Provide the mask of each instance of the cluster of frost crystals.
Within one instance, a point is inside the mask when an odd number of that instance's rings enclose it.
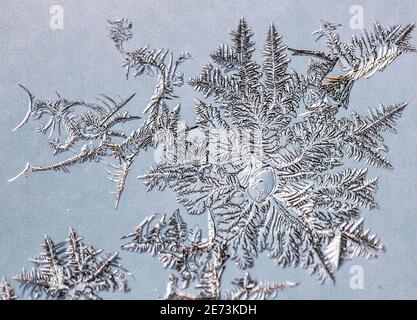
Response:
[[[30,271],[23,270],[15,279],[22,284],[24,291],[29,291],[29,298],[39,298],[44,297],[52,299],[87,300],[92,300],[101,299],[100,293],[111,290],[117,290],[128,291],[126,276],[125,271],[120,264],[117,252],[109,254],[102,254],[102,250],[98,250],[91,246],[83,243],[81,237],[71,228],[66,242],[54,243],[47,235],[42,245],[43,251],[39,256],[29,260],[36,266]]]
[[[269,27],[263,49],[263,61],[259,64],[253,57],[255,46],[252,33],[245,20],[241,19],[236,30],[231,33],[232,44],[223,44],[210,55],[212,62],[207,64],[199,75],[187,82],[205,98],[195,102],[196,120],[191,126],[181,122],[179,102],[172,106],[170,101],[179,100],[174,88],[184,85],[184,75],[177,68],[191,56],[186,52],[176,57],[166,49],[153,50],[147,46],[131,51],[126,49],[126,44],[132,37],[132,24],[127,18],[110,22],[110,37],[122,57],[127,76],[157,75],[155,90],[143,112],[143,118],[123,110],[135,96],[115,99],[103,95],[94,103],[60,97],[55,100],[39,100],[24,86],[29,99],[27,114],[16,130],[30,120],[48,119],[37,131],[48,134],[54,155],[71,154],[60,161],[39,165],[28,162],[20,174],[9,181],[29,173],[56,170],[68,172],[70,167],[92,161],[106,165],[112,181],[116,183],[115,199],[118,206],[129,173],[142,150],[155,147],[158,151],[157,164],[140,177],[148,190],[170,188],[176,193],[177,201],[191,214],[208,216],[208,237],[203,239],[201,228],[188,229],[178,210],[169,218],[161,216],[155,224],[156,215],[149,216],[130,234],[123,238],[128,241],[122,249],[135,252],[147,252],[158,257],[165,267],[174,270],[168,281],[165,299],[261,299],[274,297],[278,291],[297,285],[289,282],[280,284],[256,282],[247,274],[233,283],[234,287],[229,291],[222,290],[221,277],[228,261],[232,260],[242,269],[251,269],[260,252],[267,252],[278,267],[297,266],[307,269],[321,281],[334,281],[336,270],[344,261],[356,256],[376,257],[384,248],[379,239],[365,228],[361,210],[379,207],[374,197],[378,178],[368,177],[367,170],[369,166],[388,169],[393,167],[386,155],[388,148],[384,143],[384,134],[396,132],[396,124],[407,104],[403,103],[370,107],[367,114],[353,111],[346,117],[350,96],[354,83],[383,71],[401,55],[416,50],[410,42],[414,24],[398,25],[384,27],[375,22],[374,29],[345,43],[337,32],[340,25],[326,22],[314,34],[318,34],[317,40],[325,40],[327,51],[287,48],[273,24]],[[20,281],[32,287],[44,287],[48,293],[61,297],[96,296],[84,287],[85,276],[73,271],[67,263],[56,269],[49,267],[38,273],[22,273]],[[308,57],[306,72],[301,73],[290,69],[289,51],[293,56]],[[120,124],[137,121],[135,129],[129,133],[122,131]],[[43,258],[35,264],[48,264],[50,259]],[[192,283],[198,291],[185,291]],[[358,167],[348,167],[352,160],[358,162]],[[108,288],[110,281],[104,280],[104,288]],[[364,106],[352,106],[361,111]]]
[[[282,290],[296,286],[296,284],[288,282],[282,283],[263,283],[252,280],[248,273],[241,279],[237,279],[233,284],[233,289],[229,291],[222,290],[221,279],[229,257],[228,250],[228,242],[219,237],[212,216],[208,214],[208,238],[202,238],[202,229],[198,227],[189,229],[178,209],[168,218],[163,214],[158,220],[156,215],[146,217],[135,229],[132,233],[125,235],[122,239],[129,241],[121,247],[126,251],[141,253],[145,252],[158,257],[165,268],[171,269],[174,273],[170,275],[163,299],[172,300],[227,299],[231,300],[244,299],[263,299],[273,297]],[[195,286],[197,293],[184,290],[189,288],[191,283]]]
[[[378,207],[373,194],[377,187],[377,178],[368,178],[366,165],[381,168],[392,168],[385,154],[388,149],[384,143],[384,133],[395,132],[396,123],[407,103],[401,103],[370,108],[367,116],[352,111],[351,116],[340,115],[339,111],[348,106],[353,83],[383,70],[402,54],[416,50],[408,41],[415,24],[398,25],[385,28],[376,22],[374,30],[361,37],[353,37],[350,44],[341,41],[335,24],[325,23],[317,32],[326,42],[328,52],[300,49],[290,49],[285,46],[274,25],[269,26],[263,52],[263,62],[259,65],[253,58],[255,47],[252,32],[243,18],[232,33],[232,45],[223,44],[211,54],[212,62],[207,64],[199,75],[187,82],[204,95],[205,100],[196,102],[196,127],[185,130],[186,136],[181,146],[185,151],[172,156],[179,143],[171,145],[172,139],[166,139],[166,155],[142,177],[148,190],[171,188],[176,192],[178,202],[191,214],[211,213],[219,238],[226,242],[231,259],[242,269],[251,268],[260,252],[266,251],[279,267],[300,266],[315,274],[320,281],[334,280],[335,271],[342,262],[355,256],[375,257],[384,249],[381,241],[366,228],[360,214],[361,208],[373,209]],[[288,49],[294,55],[310,57],[305,75],[289,69]],[[351,168],[344,164],[350,159],[356,160],[361,167]]]
[[[158,141],[154,139],[156,132],[163,130],[170,131],[175,130],[178,126],[180,107],[179,103],[170,109],[169,101],[178,99],[174,92],[175,88],[183,85],[183,73],[179,71],[180,65],[191,57],[189,53],[185,52],[176,57],[167,49],[152,50],[147,46],[131,51],[125,51],[124,45],[132,36],[131,30],[132,24],[126,19],[110,22],[110,36],[123,59],[123,66],[126,70],[126,77],[130,76],[137,77],[144,75],[156,75],[157,79],[155,90],[143,112],[147,117],[141,122],[142,117],[125,110],[136,94],[133,94],[126,98],[114,98],[101,94],[94,103],[78,99],[67,99],[58,94],[57,99],[36,99],[32,92],[23,85],[18,85],[27,93],[28,99],[27,111],[23,120],[14,130],[18,129],[24,125],[30,120],[39,121],[46,118],[46,122],[37,127],[37,132],[48,136],[48,143],[51,147],[54,156],[61,156],[62,160],[46,164],[35,164],[28,162],[20,173],[9,180],[11,182],[29,173],[51,171],[57,171],[68,172],[72,166],[93,162],[104,164],[110,180],[115,183],[116,189],[113,193],[117,208],[125,187],[126,179],[131,170],[132,166],[142,150],[157,147]],[[122,125],[126,123],[134,123],[134,129],[130,132],[125,132]]]

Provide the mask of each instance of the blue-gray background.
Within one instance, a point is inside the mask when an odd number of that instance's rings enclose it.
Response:
[[[221,43],[229,40],[228,32],[235,27],[240,17],[245,17],[254,31],[258,49],[262,48],[268,25],[273,21],[289,47],[315,48],[317,44],[309,33],[318,27],[321,19],[344,24],[342,32],[346,40],[353,31],[349,27],[351,5],[363,5],[365,26],[370,28],[373,21],[389,24],[417,21],[417,4],[416,0],[404,1],[209,1],[197,0],[167,1],[156,0],[126,1],[21,1],[1,0],[0,6],[0,274],[9,278],[31,264],[26,260],[38,254],[44,233],[57,240],[64,240],[71,225],[90,243],[107,251],[118,250],[121,235],[131,231],[145,216],[155,212],[170,213],[178,206],[171,192],[145,192],[143,185],[134,178],[152,165],[152,153],[145,154],[137,160],[118,210],[113,209],[113,198],[108,192],[115,186],[106,179],[103,166],[84,165],[73,168],[71,174],[55,173],[34,174],[13,183],[7,183],[7,179],[19,172],[27,161],[46,164],[52,160],[50,148],[43,137],[33,131],[36,125],[32,123],[13,133],[11,129],[19,123],[26,111],[26,97],[16,83],[27,85],[38,98],[55,98],[55,91],[68,98],[92,100],[100,93],[125,96],[136,91],[137,95],[129,109],[141,113],[153,89],[153,79],[125,80],[120,64],[120,57],[107,36],[106,19],[130,18],[134,25],[134,38],[130,44],[133,49],[148,44],[152,47],[166,47],[177,53],[188,50],[194,57],[184,65],[185,77],[195,76],[208,60],[208,54]],[[369,107],[382,103],[409,102],[409,106],[399,122],[399,134],[387,138],[395,171],[372,170],[380,179],[377,196],[381,209],[365,214],[366,224],[381,237],[388,251],[376,260],[357,259],[339,269],[336,285],[321,285],[304,270],[278,269],[265,256],[259,259],[253,275],[265,281],[289,280],[300,283],[299,287],[284,292],[280,298],[321,298],[352,298],[356,299],[403,298],[417,298],[417,184],[416,180],[417,138],[417,55],[402,56],[384,72],[357,84],[352,95],[350,108],[362,113]],[[168,272],[163,270],[158,260],[149,256],[121,252],[124,264],[135,277],[130,282],[132,290],[127,294],[106,295],[105,298],[159,298],[164,290]],[[64,30],[52,30],[49,26],[49,7],[55,3],[64,7]],[[192,98],[199,95],[188,87],[181,89],[183,118],[192,121],[194,112]],[[349,286],[351,266],[357,264],[364,268],[364,290],[352,290]],[[230,267],[225,278],[225,282],[244,273]],[[305,60],[296,58],[292,67],[299,71],[304,71]],[[189,224],[203,224],[205,220],[198,217],[188,217]]]

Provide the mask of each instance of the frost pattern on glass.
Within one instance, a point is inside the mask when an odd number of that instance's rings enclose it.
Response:
[[[84,244],[81,237],[71,228],[66,242],[56,243],[46,235],[42,245],[43,251],[39,256],[28,260],[34,264],[33,270],[27,271],[24,269],[20,274],[14,277],[24,287],[24,292],[28,291],[29,298],[38,298],[45,297],[50,299],[89,300],[101,299],[100,293],[105,291],[116,290],[128,291],[128,287],[125,270],[121,265],[119,261],[118,253],[102,254],[102,250],[96,249],[92,246]]]
[[[192,214],[201,214],[210,211],[220,237],[227,242],[231,258],[243,269],[252,268],[259,252],[266,251],[279,267],[300,266],[315,274],[320,281],[334,281],[335,271],[344,260],[357,256],[376,257],[384,248],[377,237],[364,228],[360,213],[361,208],[373,209],[378,207],[374,197],[378,179],[367,177],[367,168],[349,168],[345,163],[347,159],[382,168],[392,168],[384,153],[388,150],[384,143],[383,133],[396,132],[395,125],[405,107],[405,103],[370,108],[368,116],[352,112],[350,117],[337,114],[339,110],[347,107],[352,86],[357,80],[368,77],[388,66],[401,54],[415,50],[408,41],[414,25],[383,27],[376,23],[374,31],[366,33],[364,37],[354,37],[349,45],[340,41],[336,25],[325,23],[318,32],[325,40],[330,52],[324,52],[300,49],[289,49],[295,55],[310,56],[306,75],[301,75],[288,68],[290,60],[285,53],[286,49],[273,24],[269,28],[263,52],[263,64],[258,64],[252,57],[255,47],[248,24],[242,18],[236,30],[231,33],[232,45],[223,44],[211,54],[212,63],[207,64],[200,74],[187,82],[213,103],[198,100],[196,104],[197,130],[202,130],[203,143],[196,144],[189,140],[191,154],[203,155],[192,160],[175,158],[169,154],[142,177],[148,190],[171,188],[177,193],[177,200]],[[214,146],[215,151],[207,157],[206,151]],[[336,65],[341,65],[341,72],[337,73]]]
[[[132,51],[126,51],[124,45],[132,36],[132,24],[126,18],[110,22],[110,36],[122,57],[127,76],[156,75],[155,91],[144,111],[145,119],[122,110],[135,96],[115,99],[102,95],[97,102],[71,101],[59,96],[57,100],[35,100],[34,95],[23,85],[29,99],[27,113],[17,129],[31,119],[49,118],[37,131],[48,134],[54,155],[76,151],[74,156],[46,165],[27,164],[22,172],[9,181],[32,172],[55,170],[67,171],[71,166],[91,161],[104,162],[116,186],[115,197],[117,206],[133,163],[142,149],[155,148],[163,151],[153,167],[140,177],[148,190],[170,188],[176,193],[177,201],[191,214],[204,214],[208,216],[208,236],[205,240],[199,227],[189,230],[178,210],[170,217],[153,215],[146,218],[134,231],[122,238],[128,241],[122,248],[134,252],[147,252],[158,257],[165,267],[174,270],[168,281],[165,299],[260,299],[272,297],[279,291],[297,285],[293,283],[265,284],[252,280],[249,274],[235,281],[233,290],[221,292],[221,276],[228,260],[232,260],[242,269],[251,269],[260,252],[266,251],[278,267],[295,266],[307,269],[322,282],[335,280],[335,272],[343,262],[356,256],[375,257],[385,249],[379,239],[366,228],[360,210],[379,208],[374,196],[377,186],[377,178],[368,176],[368,166],[391,170],[392,166],[386,155],[389,149],[384,143],[384,135],[389,132],[396,133],[396,123],[406,107],[406,103],[370,107],[367,116],[353,111],[346,115],[353,84],[384,70],[401,55],[417,49],[409,42],[415,24],[397,25],[385,27],[375,22],[373,30],[352,38],[348,44],[342,41],[338,32],[340,25],[322,21],[321,28],[313,32],[318,41],[324,40],[328,51],[288,48],[272,23],[269,27],[262,53],[263,61],[259,64],[253,57],[255,44],[251,30],[244,19],[240,20],[237,29],[231,32],[231,44],[222,44],[210,55],[212,62],[203,67],[202,72],[187,82],[204,97],[195,101],[196,121],[192,126],[180,122],[180,103],[170,107],[169,100],[179,100],[173,89],[184,84],[184,74],[177,69],[191,54],[183,53],[176,58],[167,49],[151,50],[148,46]],[[305,75],[290,69],[289,51],[292,55],[308,58]],[[68,291],[58,290],[62,278],[46,282],[53,294],[68,296]],[[128,121],[138,121],[138,127],[129,134],[117,129],[117,125]],[[34,274],[22,273],[20,281],[29,283]],[[185,291],[192,283],[200,290],[197,294]],[[353,159],[360,167],[349,167]]]
[[[164,298],[172,300],[225,299],[261,299],[274,297],[279,291],[296,286],[296,284],[288,282],[282,284],[274,283],[263,283],[252,280],[248,274],[233,283],[234,287],[231,291],[221,292],[221,278],[229,258],[228,251],[228,242],[218,237],[212,216],[208,214],[208,238],[202,238],[203,231],[198,227],[189,229],[177,209],[168,219],[165,214],[157,220],[155,215],[147,217],[135,228],[134,232],[121,238],[130,241],[121,247],[127,251],[140,253],[147,252],[154,256],[157,256],[165,268],[171,269],[177,273],[170,275]],[[199,293],[195,294],[185,291],[192,282]]]
[[[134,94],[124,99],[114,99],[105,95],[101,95],[96,102],[86,102],[82,100],[73,101],[64,98],[59,95],[57,100],[36,100],[33,94],[25,87],[20,85],[26,92],[28,96],[28,110],[23,120],[14,130],[23,126],[29,119],[38,120],[47,116],[47,122],[38,127],[37,131],[44,134],[48,134],[48,142],[52,147],[54,156],[61,153],[72,154],[68,158],[47,165],[36,165],[28,162],[23,170],[8,181],[13,181],[23,175],[34,172],[51,171],[61,171],[68,172],[71,166],[92,161],[101,162],[107,166],[106,170],[111,174],[110,179],[116,183],[116,189],[113,193],[115,197],[117,207],[126,182],[126,178],[135,159],[142,150],[156,146],[155,134],[158,130],[176,128],[180,110],[179,103],[170,111],[167,100],[178,99],[174,92],[174,88],[183,85],[183,75],[177,68],[191,56],[186,52],[175,58],[167,49],[151,50],[146,46],[138,50],[128,52],[124,50],[123,44],[132,37],[130,30],[132,26],[127,20],[123,19],[110,23],[110,36],[123,58],[123,65],[126,69],[127,78],[132,72],[135,78],[143,74],[157,75],[157,85],[148,105],[143,112],[147,114],[147,118],[130,133],[124,132],[116,126],[126,122],[141,120],[141,117],[122,110],[134,96]],[[116,163],[111,162],[116,159]]]

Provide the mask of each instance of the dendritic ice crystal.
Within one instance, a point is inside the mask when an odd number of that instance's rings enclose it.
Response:
[[[155,215],[146,217],[142,223],[135,228],[134,232],[127,235],[122,238],[130,241],[121,248],[131,252],[147,252],[154,256],[158,255],[161,262],[165,268],[169,268],[177,272],[178,276],[171,274],[169,279],[164,298],[172,300],[223,299],[233,300],[240,299],[262,299],[274,297],[280,291],[297,285],[289,282],[283,283],[268,283],[264,284],[253,281],[247,273],[242,279],[237,279],[232,290],[224,292],[221,289],[221,278],[228,259],[228,242],[218,237],[212,216],[208,214],[208,238],[202,239],[202,229],[198,227],[189,229],[177,209],[169,219],[163,214],[156,223],[151,225],[152,221],[156,219]],[[199,290],[197,294],[181,290],[189,287],[191,282],[195,282],[195,288]]]
[[[263,60],[260,64],[254,59],[255,45],[252,32],[243,18],[231,35],[231,44],[223,44],[210,55],[212,62],[205,66],[199,75],[191,78],[187,83],[204,96],[195,102],[196,120],[191,126],[181,122],[179,98],[174,91],[176,87],[184,85],[184,74],[178,70],[183,62],[191,57],[187,51],[176,57],[166,49],[154,50],[145,47],[132,51],[125,50],[125,43],[132,38],[132,24],[126,18],[110,22],[110,36],[122,57],[127,76],[156,75],[157,80],[154,93],[144,111],[145,119],[123,110],[135,96],[115,99],[103,95],[95,102],[66,99],[60,96],[55,100],[37,100],[27,87],[21,86],[29,96],[28,110],[18,129],[31,119],[37,120],[46,116],[48,121],[37,129],[48,136],[54,155],[72,153],[68,158],[46,165],[27,164],[22,172],[9,181],[32,172],[56,170],[68,171],[71,166],[92,161],[105,164],[116,186],[115,196],[117,207],[125,186],[126,178],[141,150],[156,148],[158,156],[155,165],[140,177],[148,190],[170,188],[176,193],[177,201],[191,214],[206,214],[208,218],[208,235],[205,239],[200,227],[189,229],[177,209],[171,217],[151,215],[123,239],[127,241],[121,248],[135,252],[147,252],[158,257],[165,267],[173,270],[168,282],[165,299],[259,299],[270,298],[283,289],[293,287],[295,283],[264,283],[253,280],[248,273],[234,282],[231,290],[221,290],[221,277],[227,262],[232,259],[241,269],[251,269],[260,253],[266,251],[278,267],[297,266],[307,269],[321,281],[334,281],[337,268],[346,260],[356,256],[375,257],[385,248],[379,239],[366,228],[360,210],[378,208],[374,195],[377,187],[377,178],[368,177],[367,166],[389,169],[392,165],[386,156],[388,148],[384,143],[384,133],[396,133],[396,123],[407,104],[380,105],[369,109],[368,115],[347,110],[354,83],[384,70],[402,54],[417,51],[409,41],[415,24],[397,25],[385,27],[375,22],[373,30],[352,38],[349,43],[342,42],[337,30],[340,25],[326,22],[315,33],[320,41],[325,41],[326,51],[287,48],[274,25],[270,25],[262,52]],[[63,269],[53,273],[23,273],[18,280],[30,285],[38,275],[50,292],[60,297],[86,293],[72,289],[85,286],[85,276],[71,276],[74,264],[70,259]],[[308,58],[305,74],[291,70],[288,54]],[[139,123],[131,133],[122,132],[118,125],[130,121]],[[53,248],[46,242],[47,255],[36,263],[50,262]],[[185,291],[192,282],[198,291]],[[349,165],[356,161],[358,168]]]
[[[54,155],[64,153],[72,155],[66,159],[46,165],[36,165],[28,163],[20,174],[8,181],[12,181],[29,172],[58,171],[68,172],[70,167],[77,164],[92,161],[102,162],[106,164],[110,179],[116,183],[116,189],[113,193],[115,197],[117,206],[124,188],[127,176],[136,157],[141,150],[145,150],[149,147],[155,147],[155,135],[158,130],[176,127],[179,116],[180,108],[179,104],[170,111],[166,101],[178,98],[174,93],[174,88],[183,85],[183,74],[177,70],[181,63],[191,57],[187,52],[174,59],[173,54],[164,49],[156,50],[150,50],[147,46],[132,52],[125,51],[123,47],[124,43],[131,38],[131,23],[126,20],[119,20],[110,23],[110,35],[123,58],[123,65],[126,69],[127,78],[133,71],[134,77],[140,76],[144,73],[150,75],[157,74],[158,80],[154,94],[144,112],[148,114],[147,119],[128,135],[117,126],[126,122],[137,121],[142,118],[122,110],[134,96],[134,94],[124,99],[114,99],[105,95],[101,95],[96,102],[86,102],[82,100],[69,100],[58,95],[58,100],[37,100],[27,88],[20,85],[27,93],[29,98],[27,112],[23,120],[14,130],[20,128],[31,118],[37,120],[47,116],[46,123],[38,127],[37,131],[44,134],[48,134],[48,142],[52,147]],[[106,162],[105,159],[116,159],[117,163]]]
[[[105,291],[116,290],[128,291],[128,287],[125,270],[121,266],[117,252],[109,254],[102,254],[102,250],[99,250],[89,245],[84,244],[81,237],[72,229],[70,229],[66,242],[55,243],[46,235],[42,245],[43,251],[39,256],[29,260],[36,266],[30,271],[24,270],[14,278],[23,285],[25,291],[29,291],[29,298],[35,298],[44,297],[54,299],[85,300],[92,300],[101,299],[99,294]]]
[[[232,35],[232,45],[222,45],[210,55],[214,64],[208,63],[199,75],[188,82],[214,103],[196,101],[197,128],[204,132],[205,140],[191,144],[183,159],[166,154],[155,167],[142,177],[148,189],[171,187],[177,194],[177,200],[192,214],[211,213],[219,238],[227,242],[231,258],[243,269],[252,268],[259,252],[266,251],[277,265],[283,267],[294,265],[309,269],[321,281],[334,280],[334,272],[343,261],[354,256],[374,257],[384,248],[377,237],[364,228],[363,220],[359,219],[361,207],[372,209],[378,207],[373,195],[377,186],[377,178],[367,178],[367,168],[348,168],[345,163],[348,158],[381,168],[391,168],[390,162],[382,153],[388,149],[383,143],[383,132],[395,132],[395,123],[407,104],[402,103],[369,109],[369,115],[363,116],[353,112],[350,117],[338,115],[338,111],[348,105],[350,93],[354,82],[385,69],[400,54],[415,50],[408,42],[414,24],[384,28],[376,22],[374,31],[366,33],[364,37],[354,37],[351,44],[341,42],[335,26],[327,23],[318,31],[326,40],[329,52],[289,49],[295,55],[311,56],[305,76],[288,69],[289,60],[285,53],[286,49],[273,24],[269,27],[263,52],[264,63],[260,66],[252,57],[255,49],[251,31],[243,18]]]
[[[14,290],[11,286],[6,280],[4,277],[2,281],[0,284],[0,300],[13,300],[17,299],[17,296],[15,294]]]

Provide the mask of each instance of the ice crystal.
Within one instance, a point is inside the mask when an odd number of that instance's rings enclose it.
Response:
[[[135,231],[121,238],[130,241],[122,246],[124,250],[141,253],[146,252],[158,257],[164,267],[172,270],[177,274],[170,274],[165,294],[163,298],[171,300],[227,299],[261,299],[274,297],[278,292],[297,285],[289,282],[283,283],[271,283],[263,284],[252,280],[248,274],[234,282],[234,288],[229,291],[222,292],[221,287],[222,276],[227,262],[230,257],[228,253],[228,242],[218,236],[212,216],[208,214],[208,238],[202,238],[203,231],[198,227],[189,229],[177,209],[169,218],[163,214],[155,224],[151,223],[156,219],[155,215],[147,217],[136,227]],[[192,282],[198,294],[186,290]]]
[[[89,300],[101,299],[99,293],[111,290],[121,290],[126,292],[128,289],[125,271],[120,264],[117,252],[109,254],[102,254],[102,250],[98,250],[91,246],[83,243],[81,237],[71,228],[66,242],[55,243],[46,235],[42,245],[43,251],[39,256],[29,260],[36,266],[30,271],[23,270],[20,275],[15,276],[16,280],[21,283],[25,291],[29,289],[29,298],[38,298],[45,296],[52,299]]]
[[[230,300],[262,300],[274,298],[278,292],[282,291],[282,290],[296,286],[297,284],[289,282],[283,283],[264,283],[253,280],[247,272],[243,278],[237,279],[233,282],[234,287],[230,291],[225,294],[224,298]]]
[[[383,70],[400,55],[415,50],[409,41],[414,24],[384,28],[376,22],[374,30],[361,37],[354,36],[350,44],[343,43],[336,32],[337,24],[325,23],[317,32],[326,42],[329,52],[295,49],[288,49],[295,55],[305,55],[310,57],[306,76],[289,69],[290,60],[285,53],[287,49],[273,24],[269,27],[263,52],[263,65],[258,64],[252,57],[255,50],[253,35],[244,18],[232,34],[232,45],[223,44],[211,54],[212,63],[207,64],[199,75],[188,82],[209,101],[196,101],[197,128],[199,140],[187,139],[189,151],[186,157],[173,157],[168,154],[151,170],[142,177],[148,190],[171,188],[176,192],[178,201],[192,214],[201,214],[209,210],[213,216],[219,236],[227,242],[231,258],[243,269],[252,268],[259,252],[266,251],[278,266],[300,266],[315,274],[320,281],[334,280],[335,269],[345,260],[355,256],[375,257],[384,247],[375,235],[364,229],[360,213],[361,208],[378,208],[374,195],[378,179],[367,177],[367,168],[349,168],[346,160],[350,159],[380,168],[392,168],[391,164],[384,154],[387,150],[382,136],[387,132],[396,132],[395,125],[407,104],[401,103],[371,108],[367,117],[352,111],[351,117],[340,115],[339,110],[348,106],[352,86],[358,80]],[[341,65],[342,72],[337,74],[337,65]],[[170,149],[169,138],[164,149]]]
[[[64,98],[59,95],[57,100],[36,100],[33,94],[25,87],[20,85],[28,96],[28,110],[23,120],[14,130],[21,127],[31,119],[36,120],[47,117],[46,123],[38,127],[37,131],[43,134],[48,134],[48,142],[52,147],[54,156],[65,152],[72,155],[63,160],[45,165],[36,165],[28,162],[23,170],[16,176],[8,181],[13,181],[21,176],[31,172],[58,171],[69,172],[69,167],[82,163],[93,161],[104,163],[109,169],[110,179],[116,183],[116,189],[113,193],[115,197],[117,207],[124,189],[127,176],[136,157],[143,150],[157,145],[154,137],[156,132],[163,129],[170,130],[176,130],[180,109],[179,103],[170,111],[167,100],[177,99],[173,88],[183,85],[183,75],[178,69],[181,63],[191,57],[186,51],[176,58],[167,49],[151,50],[146,46],[140,49],[129,52],[124,49],[123,44],[132,37],[131,29],[132,25],[128,20],[123,19],[110,22],[110,36],[123,58],[123,65],[126,69],[127,78],[132,72],[135,78],[143,74],[152,75],[156,74],[158,79],[155,91],[148,105],[143,112],[149,116],[131,132],[126,133],[117,127],[122,123],[141,120],[141,117],[122,110],[133,98],[135,94],[123,99],[114,99],[105,95],[101,95],[96,102],[86,102],[82,100],[72,100]]]
[[[1,283],[0,281],[0,300],[13,300],[17,299],[17,296],[16,296],[14,291],[10,284],[7,282],[5,278],[4,277]]]

